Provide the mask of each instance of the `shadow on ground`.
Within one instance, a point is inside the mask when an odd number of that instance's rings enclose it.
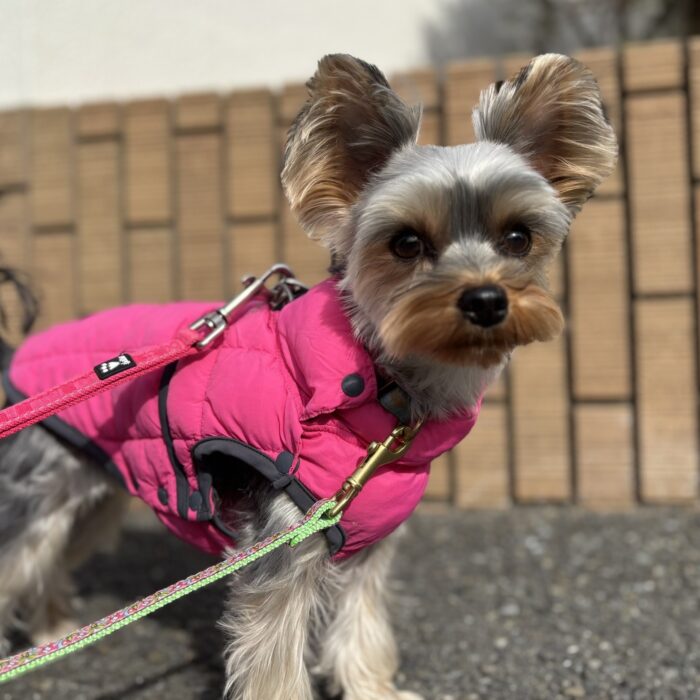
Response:
[[[575,509],[531,508],[492,513],[423,512],[414,518],[396,564],[395,620],[402,653],[401,685],[423,694],[427,700],[566,700],[577,698],[624,700],[688,700],[700,698],[700,515],[692,510],[644,509],[621,515],[590,514]],[[216,626],[226,588],[221,581],[71,657],[0,688],[0,700],[161,700],[211,700],[221,697],[223,639]],[[80,622],[88,622],[210,564],[212,559],[182,544],[142,516],[131,523],[115,556],[100,556],[79,572]]]

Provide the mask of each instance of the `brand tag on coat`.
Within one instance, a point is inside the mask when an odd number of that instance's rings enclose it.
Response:
[[[114,375],[136,366],[136,364],[133,359],[129,354],[123,353],[118,356],[105,361],[94,367],[95,372],[100,380],[106,379]]]

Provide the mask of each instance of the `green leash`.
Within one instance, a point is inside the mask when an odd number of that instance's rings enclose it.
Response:
[[[247,566],[285,544],[295,547],[309,537],[338,523],[342,514],[329,514],[336,504],[335,499],[316,502],[301,520],[291,527],[264,540],[194,575],[182,580],[76,631],[57,641],[29,649],[11,657],[0,660],[0,683],[6,682],[92,644],[118,630],[187,595]]]

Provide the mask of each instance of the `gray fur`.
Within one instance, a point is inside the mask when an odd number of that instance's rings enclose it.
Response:
[[[0,646],[12,626],[19,627],[36,640],[44,640],[62,627],[62,620],[70,611],[69,570],[109,539],[109,532],[86,526],[88,518],[100,517],[102,510],[116,517],[120,509],[112,502],[121,498],[112,480],[99,469],[84,463],[67,448],[41,428],[31,428],[0,442]],[[100,538],[90,541],[88,535],[98,533]]]
[[[557,190],[562,201],[574,215],[613,168],[617,158],[617,144],[614,133],[603,112],[600,91],[594,77],[587,68],[571,57],[553,54],[545,54],[534,58],[516,77],[498,87],[492,85],[481,93],[479,104],[472,116],[477,138],[506,144],[525,157],[531,166],[548,179]]]

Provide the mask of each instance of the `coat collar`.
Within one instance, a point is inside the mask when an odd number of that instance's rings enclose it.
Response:
[[[341,409],[350,409],[370,404],[370,412],[376,419],[373,429],[379,430],[380,435],[368,436],[372,439],[384,438],[388,427],[380,414],[387,418],[390,425],[395,425],[397,419],[402,422],[401,411],[406,412],[406,406],[394,405],[399,396],[378,385],[375,367],[367,351],[355,338],[343,305],[342,294],[337,287],[337,280],[331,278],[314,287],[279,312],[278,318],[281,352],[300,391],[304,402],[301,418],[305,420]],[[409,456],[402,461],[429,461],[451,448],[468,433],[476,421],[482,403],[480,398],[477,404],[440,421],[432,420],[425,423]],[[349,415],[357,412],[349,411],[346,419],[350,421]]]
[[[278,325],[283,356],[305,400],[305,419],[342,408],[351,408],[377,398],[377,382],[374,365],[367,351],[355,338],[342,301],[342,294],[337,287],[337,279],[330,278],[315,286],[302,296],[285,307],[279,314]]]

